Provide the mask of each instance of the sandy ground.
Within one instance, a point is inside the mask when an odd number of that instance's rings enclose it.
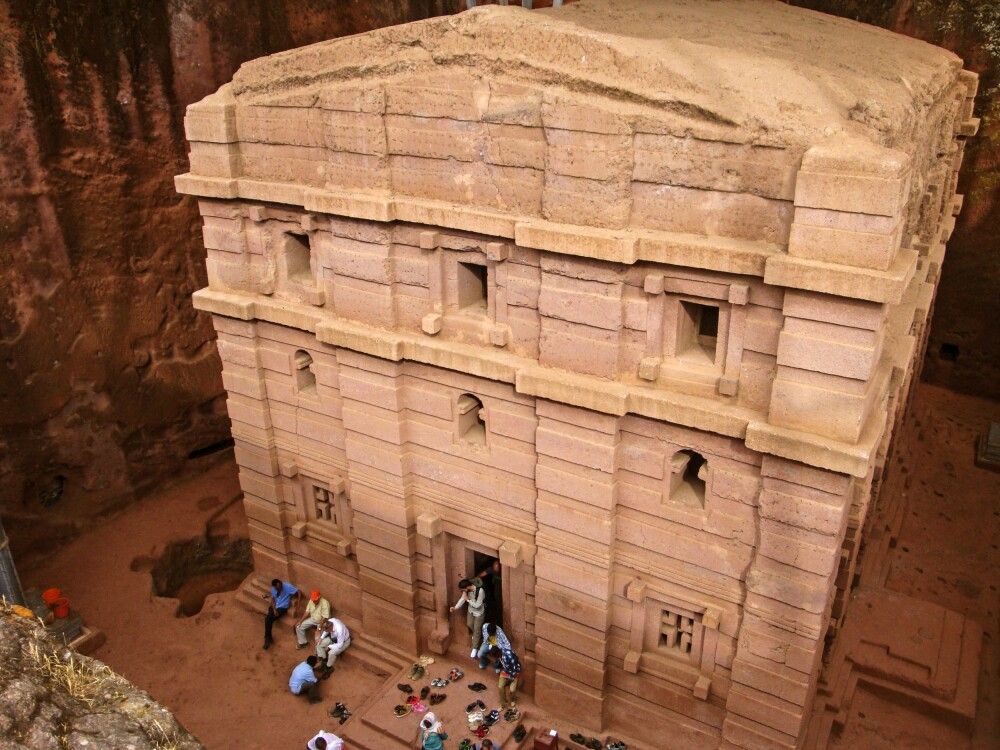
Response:
[[[973,738],[961,729],[945,726],[920,712],[869,691],[859,689],[848,713],[849,719],[840,737],[832,739],[830,747],[883,749],[970,748],[981,750],[1000,747],[1000,683],[998,671],[1000,556],[1000,473],[974,466],[976,442],[990,421],[1000,421],[1000,403],[959,395],[938,387],[921,384],[911,407],[906,426],[894,450],[891,467],[883,489],[883,497],[902,492],[907,508],[896,546],[890,553],[887,570],[878,571],[886,588],[953,609],[977,621],[984,630],[977,713]]]
[[[235,591],[210,595],[198,616],[176,618],[177,601],[154,597],[148,572],[131,570],[135,558],[155,558],[168,542],[201,534],[205,521],[239,491],[235,466],[230,459],[205,462],[205,470],[149,498],[60,549],[43,562],[20,572],[27,586],[62,587],[87,620],[107,633],[107,643],[95,654],[174,711],[180,721],[212,750],[235,748],[298,748],[321,727],[336,732],[336,724],[326,717],[326,709],[337,699],[354,708],[381,686],[383,680],[346,656],[323,688],[324,702],[311,707],[287,692],[287,673],[306,652],[296,651],[289,625],[278,626],[276,645],[268,652],[261,651],[261,621],[235,604]],[[887,577],[888,588],[940,603],[977,619],[985,628],[983,672],[980,681],[980,708],[974,740],[874,694],[858,691],[847,725],[831,746],[858,748],[991,748],[1000,746],[996,707],[1000,698],[997,668],[1000,499],[1000,473],[973,467],[974,442],[990,419],[1000,420],[1000,404],[957,395],[936,387],[921,384],[895,457],[885,491],[906,493],[909,508]],[[245,520],[238,502],[221,516],[231,537],[245,535]]]
[[[190,618],[176,618],[177,600],[154,597],[149,573],[129,569],[135,558],[156,557],[168,542],[201,534],[206,518],[239,491],[236,470],[230,454],[229,460],[216,462],[204,472],[152,496],[62,548],[37,567],[20,571],[25,586],[59,586],[89,623],[105,631],[108,642],[94,654],[174,711],[180,722],[212,750],[302,748],[320,727],[336,733],[336,723],[325,714],[337,699],[352,708],[383,682],[345,654],[332,678],[322,683],[323,702],[312,706],[288,692],[287,680],[292,667],[310,652],[296,650],[290,624],[275,625],[276,643],[269,651],[262,651],[262,621],[235,603],[235,591],[209,595],[201,612]],[[245,535],[245,519],[239,502],[223,515],[232,536]]]

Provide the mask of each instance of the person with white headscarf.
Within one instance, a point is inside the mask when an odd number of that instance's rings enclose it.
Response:
[[[438,720],[433,712],[428,712],[424,716],[419,725],[419,737],[422,750],[442,750],[444,747],[444,741],[448,738],[448,734],[444,731],[442,723]]]

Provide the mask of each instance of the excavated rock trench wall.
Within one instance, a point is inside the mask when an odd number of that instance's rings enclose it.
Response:
[[[0,507],[17,555],[44,550],[114,508],[179,472],[190,453],[218,443],[228,436],[219,363],[209,318],[192,310],[190,294],[206,283],[196,202],[174,193],[172,176],[188,169],[182,123],[184,108],[230,79],[241,61],[324,39],[456,10],[459,0],[398,0],[392,3],[338,3],[280,0],[152,0],[145,2],[72,3],[68,0],[0,0],[0,229]],[[925,377],[956,389],[1000,398],[1000,337],[986,306],[995,305],[1000,287],[996,229],[1000,224],[1000,8],[991,0],[813,0],[794,3],[880,25],[954,49],[982,76],[976,114],[984,118],[980,134],[968,147],[960,189],[967,197],[943,272]]]

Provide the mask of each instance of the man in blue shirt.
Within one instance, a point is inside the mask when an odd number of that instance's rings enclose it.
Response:
[[[271,604],[265,617],[263,649],[268,649],[273,642],[272,629],[274,622],[281,618],[290,608],[297,608],[300,595],[299,590],[289,582],[283,582],[279,579],[272,579],[270,593]]]
[[[293,669],[289,681],[289,689],[294,694],[308,697],[309,704],[318,703],[321,699],[318,693],[318,680],[314,670],[319,661],[317,656],[311,655],[305,661],[300,663]]]

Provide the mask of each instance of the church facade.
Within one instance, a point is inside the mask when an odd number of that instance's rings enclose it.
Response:
[[[799,747],[825,648],[845,611],[861,528],[923,352],[944,246],[962,202],[954,192],[976,83],[953,56],[918,42],[776,4],[759,24],[795,28],[806,46],[810,35],[872,34],[915,82],[883,92],[888,113],[908,112],[907,121],[879,132],[828,97],[862,97],[873,63],[839,60],[809,75],[839,76],[840,94],[802,84],[804,74],[760,51],[775,87],[764,92],[686,66],[698,51],[636,38],[586,1],[550,11],[487,8],[294,50],[244,65],[231,83],[187,110],[192,171],[177,178],[178,190],[198,197],[207,252],[208,287],[195,293],[195,304],[214,318],[257,572],[318,586],[366,635],[407,653],[469,650],[463,612],[449,614],[459,580],[499,560],[502,575],[501,620],[523,662],[534,702],[592,728],[642,724],[638,732],[670,732],[680,746]],[[697,29],[698,5],[670,27]]]

